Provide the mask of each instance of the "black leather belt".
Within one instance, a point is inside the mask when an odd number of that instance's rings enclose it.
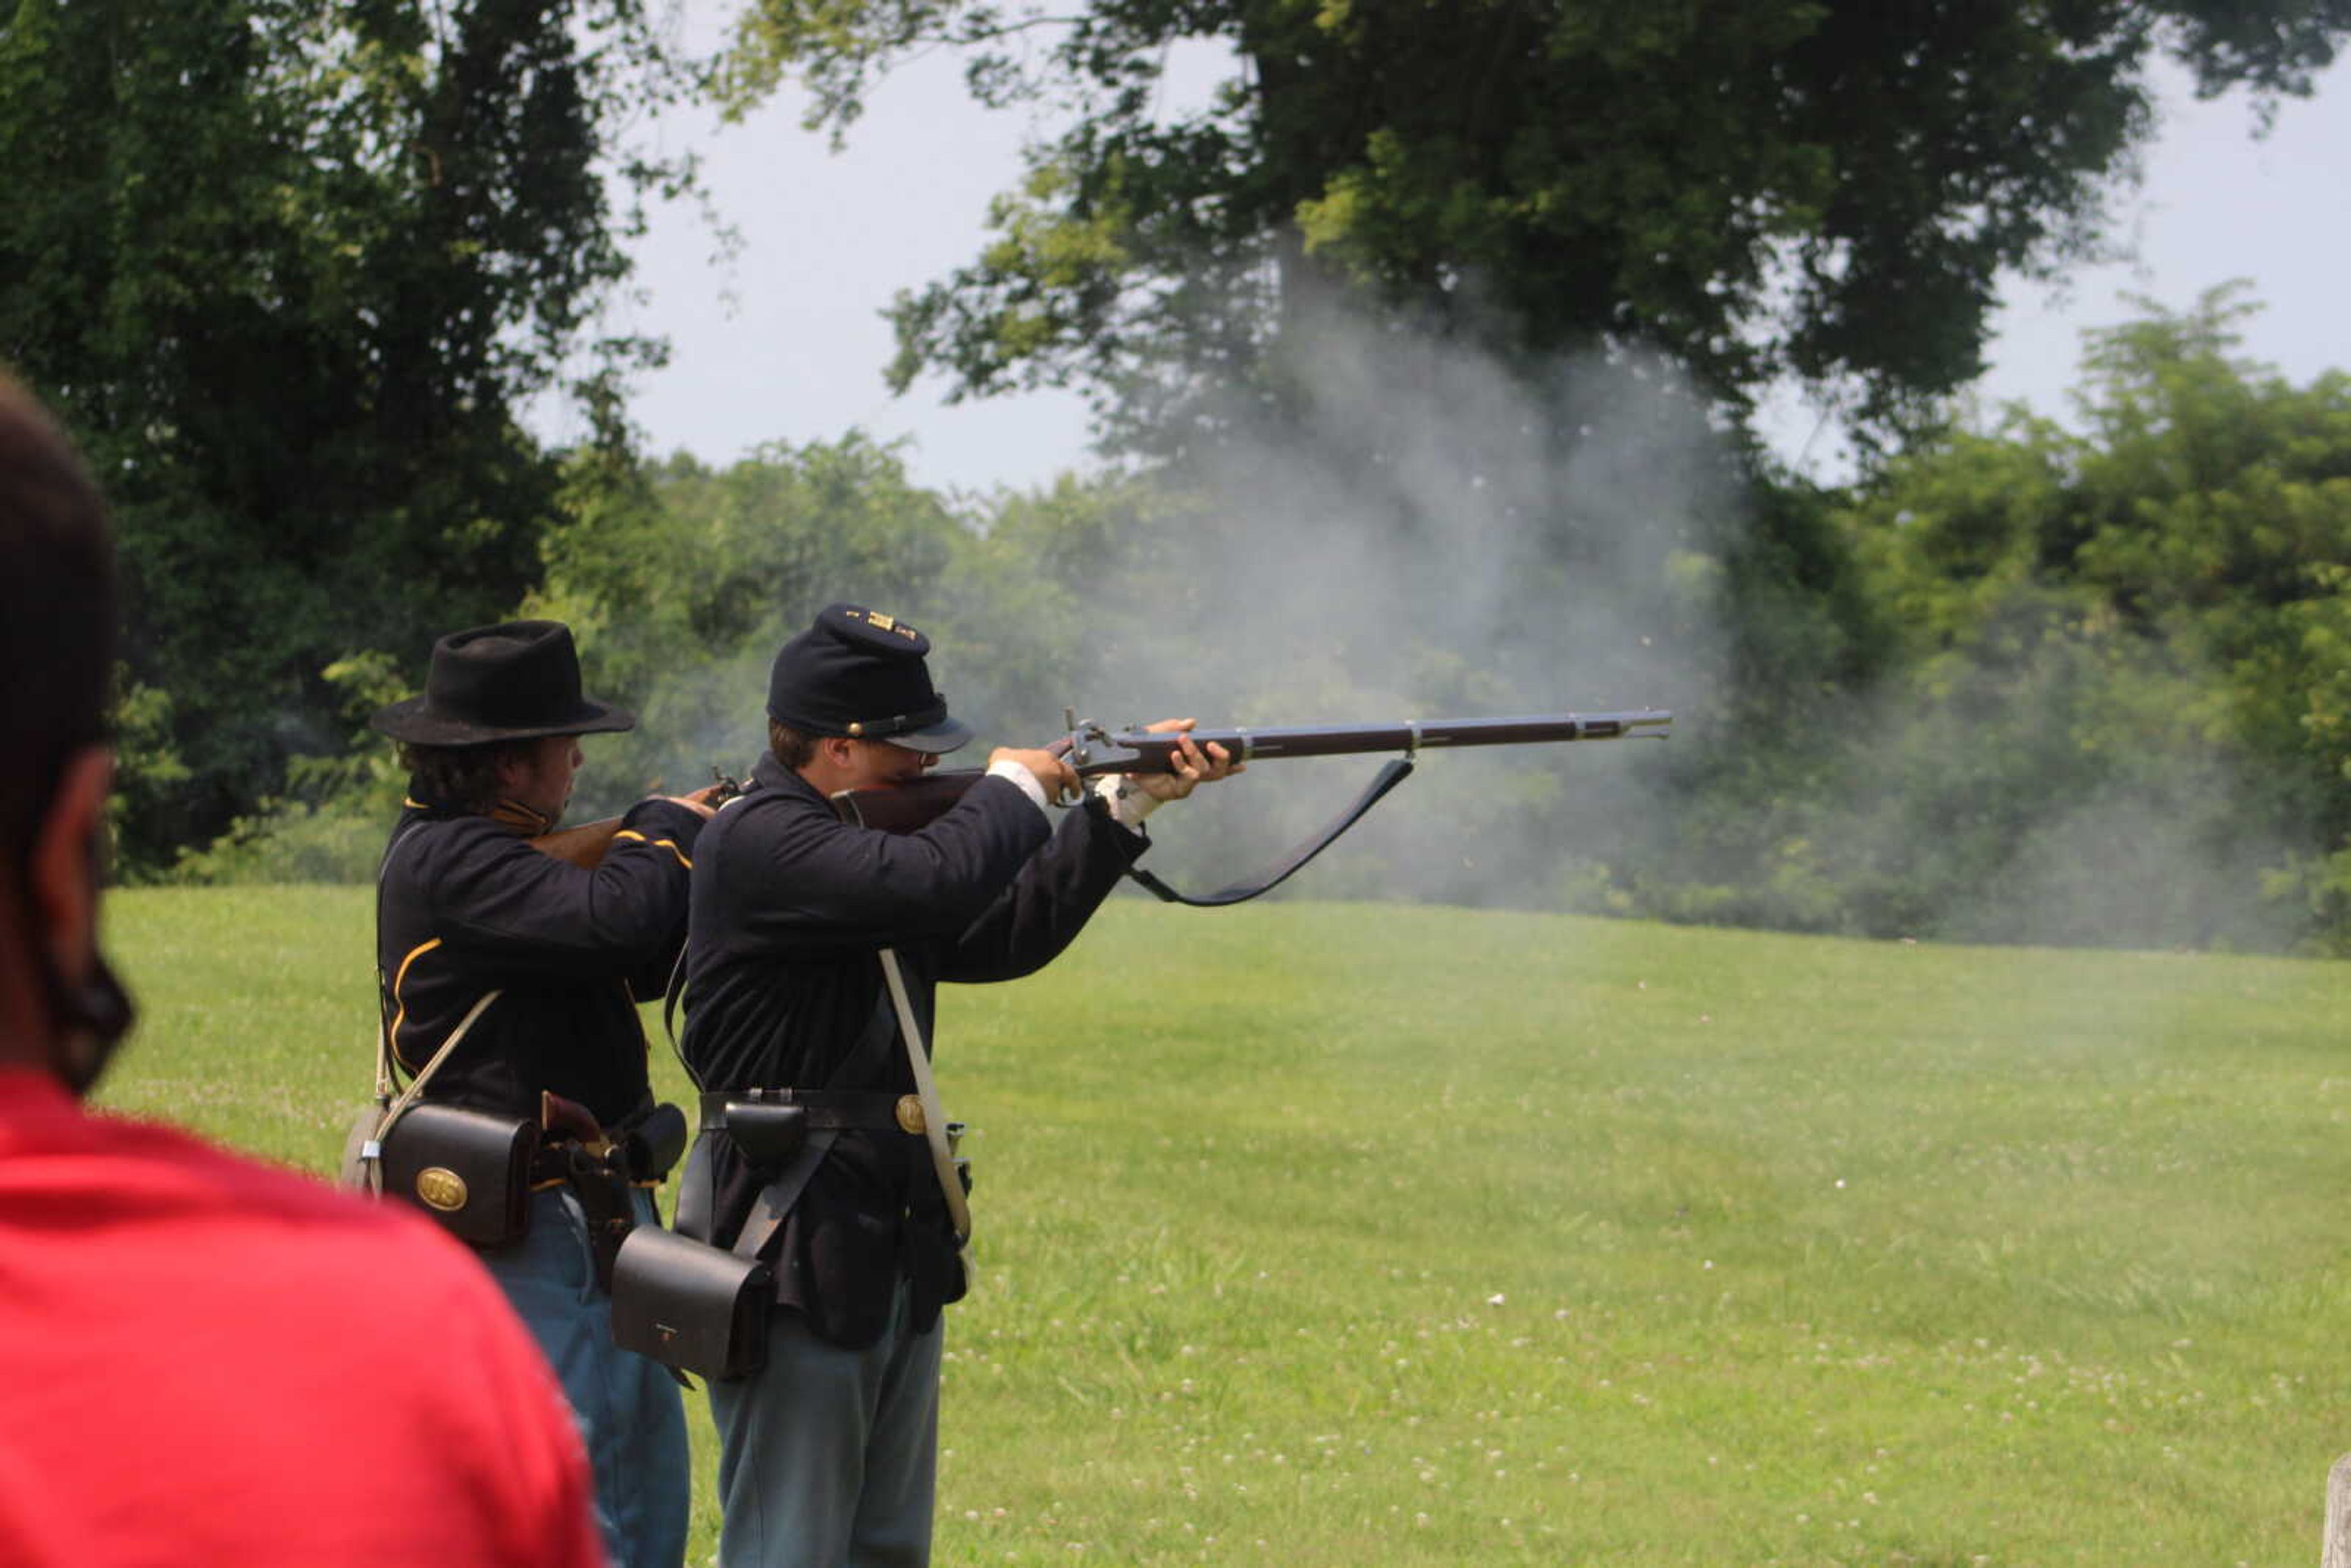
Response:
[[[705,1133],[726,1128],[725,1109],[729,1103],[787,1105],[802,1109],[810,1131],[904,1132],[897,1110],[901,1096],[888,1092],[788,1089],[743,1089],[705,1092],[700,1095],[701,1128]]]

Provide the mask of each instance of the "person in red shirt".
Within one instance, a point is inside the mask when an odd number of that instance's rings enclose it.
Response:
[[[111,547],[99,497],[69,446],[28,393],[0,373],[0,1562],[15,1568],[110,1568],[128,1564],[588,1568],[602,1562],[580,1442],[543,1360],[475,1259],[419,1216],[355,1201],[304,1176],[237,1158],[163,1126],[89,1113],[80,1103],[130,1021],[129,1004],[97,950],[99,854],[110,773],[103,710],[114,651]]]

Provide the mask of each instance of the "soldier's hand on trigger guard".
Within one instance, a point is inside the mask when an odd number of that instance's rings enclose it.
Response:
[[[1048,750],[999,747],[990,753],[989,764],[991,768],[1001,762],[1011,761],[1026,768],[1036,779],[1049,800],[1062,802],[1075,799],[1081,788],[1077,775],[1064,758]]]

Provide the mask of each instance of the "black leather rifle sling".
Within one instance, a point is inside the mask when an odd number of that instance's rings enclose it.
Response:
[[[1364,791],[1336,819],[1268,876],[1255,882],[1236,883],[1211,894],[1196,897],[1183,894],[1151,873],[1138,867],[1130,867],[1126,874],[1164,901],[1196,907],[1219,907],[1248,901],[1273,889],[1308,863],[1352,827],[1387,793],[1413,771],[1413,760],[1404,757],[1385,763]]]

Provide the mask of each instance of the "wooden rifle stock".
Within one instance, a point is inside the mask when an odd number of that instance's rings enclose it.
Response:
[[[588,870],[600,866],[622,824],[622,818],[614,817],[568,828],[559,829],[526,841],[542,852]]]
[[[532,847],[553,857],[590,871],[600,866],[622,825],[622,818],[613,817],[537,835],[528,840]],[[716,807],[742,793],[741,784],[714,767],[714,783],[694,796]]]
[[[912,832],[924,828],[953,808],[986,773],[979,769],[960,769],[928,773],[898,786],[838,791],[830,800],[843,821],[866,828],[896,832]]]
[[[1187,732],[1201,747],[1220,744],[1238,761],[1399,752],[1410,757],[1426,749],[1631,738],[1664,738],[1673,716],[1664,709],[1416,721],[1385,725],[1243,727]],[[918,831],[951,809],[985,772],[966,769],[929,773],[903,785],[839,792],[831,800],[842,820],[871,828],[901,832]],[[1182,734],[1131,728],[1113,733],[1090,724],[1075,726],[1056,746],[1081,779],[1112,773],[1173,773]]]

